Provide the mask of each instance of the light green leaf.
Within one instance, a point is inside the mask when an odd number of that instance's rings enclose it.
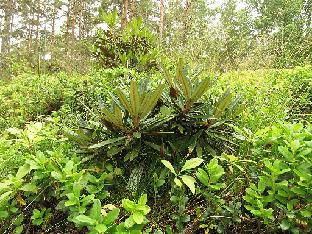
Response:
[[[115,117],[113,115],[106,107],[102,106],[101,109],[102,113],[103,111],[104,116],[103,116],[106,121],[110,122],[115,125],[118,126],[120,126],[120,123],[118,117],[119,116]]]
[[[186,98],[189,99],[190,97],[191,88],[191,84],[190,83],[186,77],[183,72],[183,67],[184,65],[183,60],[181,57],[178,61],[177,67],[176,70],[176,82],[177,80],[180,85],[181,83],[182,89]]]
[[[23,225],[20,225],[16,227],[14,231],[14,234],[21,234],[23,231]]]
[[[127,229],[131,228],[134,224],[135,226],[135,222],[132,215],[130,217],[125,220],[125,224],[124,224]]]
[[[117,90],[116,88],[116,93],[120,101],[125,108],[130,114],[132,116],[134,116],[134,114],[131,107],[129,102],[126,97],[124,93],[118,88]]]
[[[61,180],[62,179],[62,175],[59,173],[55,171],[52,171],[51,173],[51,177],[55,178],[53,179]]]
[[[196,102],[208,89],[209,88],[210,80],[211,79],[207,78],[199,84],[193,94],[191,98],[192,102]]]
[[[30,183],[28,183],[24,185],[21,189],[22,191],[31,192],[37,192],[37,188],[36,184]]]
[[[139,155],[140,150],[139,146],[138,148],[135,148],[129,152],[125,155],[124,162],[128,161],[128,160],[132,161],[134,159]]]
[[[165,166],[166,167],[174,174],[177,175],[172,165],[169,161],[165,160],[161,160],[161,161]]]
[[[164,85],[162,84],[160,84],[154,92],[151,93],[153,94],[146,95],[145,99],[144,100],[141,105],[140,110],[141,117],[142,119],[146,117],[153,109],[157,103],[162,94],[163,88],[164,90]]]
[[[115,114],[116,124],[118,126],[122,126],[123,124],[123,117],[122,112],[119,106],[117,104],[114,109]]]
[[[289,151],[287,147],[282,146],[278,146],[278,150],[287,160],[291,160],[293,157],[292,153]]]
[[[201,163],[203,163],[204,160],[200,158],[193,158],[191,159],[186,161],[181,171],[183,171],[191,169],[198,167]]]
[[[85,215],[79,215],[75,217],[74,220],[76,222],[80,224],[93,225],[96,223],[96,220],[93,219]]]
[[[225,112],[225,110],[230,104],[232,100],[232,95],[230,91],[230,89],[228,89],[218,101],[215,108],[214,113],[214,117],[217,119],[221,117]]]
[[[0,213],[0,221],[2,219],[6,219],[9,215],[8,211],[4,210],[1,210]]]
[[[196,182],[194,178],[190,176],[186,175],[182,175],[181,178],[184,184],[187,185],[187,186],[191,191],[194,195],[195,193],[195,182]]]
[[[131,211],[135,210],[135,203],[132,201],[128,199],[123,199],[122,201],[122,205],[125,210],[129,212],[133,212]]]
[[[199,168],[197,173],[196,174],[196,175],[200,182],[206,186],[209,186],[209,177],[205,170],[204,170],[200,168]]]
[[[142,213],[138,212],[134,212],[132,216],[133,216],[133,221],[134,219],[135,223],[140,224],[142,224],[144,220],[144,215]]]
[[[18,173],[17,171],[16,177],[17,179],[21,179],[27,175],[31,170],[30,165],[27,163],[25,164],[19,168]]]
[[[217,158],[213,158],[206,167],[209,174],[210,179],[209,182],[212,183],[216,183],[222,175],[226,174],[225,173],[223,167],[218,164],[218,160]]]
[[[284,231],[289,229],[291,225],[287,220],[283,220],[280,225],[281,229],[284,230]]]
[[[64,169],[63,169],[66,174],[68,175],[72,174],[72,171],[74,167],[74,162],[71,160],[67,162]]]
[[[145,205],[147,202],[147,194],[144,194],[139,198],[138,203],[140,205]]]
[[[182,187],[182,182],[177,178],[174,179],[175,184],[179,187]]]
[[[105,233],[106,229],[107,231],[107,226],[104,224],[98,224],[95,226],[95,230],[99,233]]]
[[[131,106],[133,113],[134,116],[138,116],[140,109],[140,105],[141,101],[140,100],[140,96],[138,90],[137,84],[135,80],[131,80],[130,85],[130,100]]]
[[[97,220],[99,221],[101,217],[101,203],[99,199],[95,199],[92,207],[90,210],[90,218],[95,219],[93,220]]]
[[[116,208],[114,209],[107,214],[104,218],[103,223],[106,225],[110,225],[117,219],[120,212],[120,209]]]
[[[164,74],[164,76],[166,80],[170,87],[174,87],[173,81],[169,73],[169,72],[163,64],[160,64],[160,66]]]

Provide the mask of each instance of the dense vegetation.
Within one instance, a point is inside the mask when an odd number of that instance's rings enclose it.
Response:
[[[23,75],[1,84],[1,102],[6,111],[1,112],[1,178],[1,226],[4,233],[47,230],[51,232],[85,233],[125,233],[158,232],[175,233],[205,230],[220,232],[242,232],[249,229],[271,232],[279,230],[290,230],[294,233],[311,231],[311,165],[311,127],[308,123],[311,112],[311,86],[312,68],[308,67],[289,70],[264,70],[226,73],[217,80],[206,74],[199,75],[190,68],[185,70],[181,60],[173,69],[163,68],[163,73],[155,73],[153,79],[146,79],[144,75],[133,70],[117,68],[105,70],[86,76],[49,75],[38,77],[31,75]],[[302,123],[287,124],[293,121]]]
[[[160,2],[159,31],[155,30],[155,26],[143,10],[155,8],[154,1],[107,1],[98,6],[99,15],[93,16],[89,1],[68,1],[66,30],[57,37],[45,27],[45,40],[51,40],[52,60],[43,60],[40,54],[47,51],[40,36],[40,17],[54,21],[58,11],[64,11],[62,1],[55,1],[49,12],[43,1],[37,1],[37,9],[27,8],[31,1],[15,1],[4,5],[4,25],[0,27],[2,33],[1,58],[9,65],[1,67],[0,94],[0,233],[7,233],[199,233],[312,233],[312,84],[311,49],[310,1],[290,1],[284,4],[278,1],[245,1],[246,7],[238,11],[236,1],[225,1],[220,9],[211,9],[206,1]],[[16,25],[8,28],[8,19],[14,19],[17,10],[23,19],[37,15],[37,38],[32,38],[33,22],[23,21],[19,26],[28,25],[30,35],[13,44],[8,43],[8,37],[15,38]],[[105,22],[106,28],[99,29],[91,36],[86,34],[92,22]],[[213,24],[208,26],[202,23],[219,13],[222,29]],[[180,11],[184,12],[178,21],[170,18]],[[75,36],[75,26],[79,21],[79,38]],[[219,34],[205,41],[212,31]],[[260,14],[252,16],[251,5]],[[20,50],[25,43],[28,47],[26,51]],[[83,14],[80,9],[90,9]],[[140,11],[143,18],[136,18]]]

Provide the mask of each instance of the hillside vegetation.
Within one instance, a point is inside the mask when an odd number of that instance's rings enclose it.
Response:
[[[269,234],[312,234],[312,8],[312,0],[129,0],[0,0],[0,233],[7,234],[192,234],[242,234],[246,233]]]
[[[202,231],[225,233],[243,233],[247,230],[270,233],[282,230],[297,233],[307,233],[312,230],[311,215],[312,143],[311,108],[311,85],[312,67],[301,67],[285,70],[262,70],[225,73],[216,78],[204,73],[198,74],[194,69],[183,70],[184,65],[181,60],[174,68],[154,73],[153,77],[146,79],[146,74],[123,68],[101,70],[85,76],[78,75],[70,76],[65,74],[36,76],[26,73],[0,85],[1,115],[0,159],[1,233],[41,232],[60,233],[196,233]]]

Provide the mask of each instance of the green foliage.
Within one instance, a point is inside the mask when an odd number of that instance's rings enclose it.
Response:
[[[8,127],[18,127],[26,123],[26,122],[35,120],[39,115],[48,115],[60,108],[70,93],[67,92],[68,84],[63,78],[62,76],[47,76],[39,77],[29,74],[25,74],[18,77],[13,78],[13,80],[0,84],[0,103],[1,107],[0,114],[0,128],[2,129]]]
[[[130,102],[126,97],[124,93],[120,88],[115,91],[119,99],[119,103],[113,103],[112,109],[113,111],[113,115],[109,110],[103,106],[101,107],[101,111],[103,114],[103,118],[106,124],[106,127],[110,129],[119,129],[123,131],[128,131],[127,127],[123,121],[123,117],[126,114],[121,112],[123,110],[128,113],[131,120],[132,120],[131,124],[132,132],[138,129],[141,121],[145,119],[149,113],[153,110],[159,99],[162,93],[164,87],[161,85],[154,91],[147,90],[143,87],[140,92],[136,81],[130,81]],[[129,122],[126,118],[124,122]],[[119,106],[121,105],[122,109]]]
[[[225,173],[223,168],[221,167],[223,166],[218,165],[218,160],[215,158],[211,160],[210,163],[205,166],[205,168],[206,170],[200,168],[197,173],[196,175],[200,182],[207,187],[212,190],[219,190],[224,187],[225,187],[225,184],[223,183],[217,183],[221,176],[223,176]]]
[[[98,123],[94,126],[87,126],[88,131],[80,130],[76,132],[69,131],[67,135],[79,143],[83,149],[105,158],[122,158],[124,162],[128,162],[134,165],[143,159],[145,165],[139,166],[131,172],[125,172],[131,174],[129,182],[131,185],[132,175],[142,177],[134,171],[143,171],[142,167],[150,168],[149,165],[160,164],[160,157],[172,157],[176,163],[196,152],[197,156],[202,157],[203,152],[215,155],[221,145],[231,144],[221,132],[226,128],[224,119],[234,117],[240,100],[232,100],[232,94],[228,91],[216,101],[203,102],[203,98],[208,89],[208,78],[196,81],[196,85],[192,85],[190,81],[190,74],[183,70],[183,63],[179,62],[176,74],[173,79],[169,73],[165,71],[167,81],[170,86],[161,84],[153,91],[145,87],[145,83],[138,85],[136,81],[130,81],[129,95],[127,95],[119,88],[115,89],[116,96],[112,94],[112,108],[107,108],[101,99],[99,103],[99,108],[94,109]],[[179,178],[194,191],[191,180],[186,176]],[[187,171],[190,165],[186,164],[182,171]]]
[[[215,86],[214,92],[218,94],[223,90],[229,87],[244,97],[244,107],[241,115],[236,123],[241,129],[246,128],[254,132],[260,129],[273,124],[279,121],[308,120],[311,115],[311,83],[312,71],[310,66],[300,68],[302,67],[286,70],[264,70],[250,71],[232,72],[222,75],[219,82]]]
[[[147,220],[145,216],[150,212],[150,208],[146,205],[147,201],[147,195],[145,194],[139,198],[138,203],[136,203],[128,199],[123,199],[122,201],[122,205],[123,207],[126,211],[131,213],[130,217],[126,219],[124,225],[122,225],[125,229],[130,229],[134,228],[136,230],[142,229],[143,225],[147,223]],[[117,230],[121,230],[118,227]]]
[[[133,18],[123,29],[118,27],[119,20],[116,11],[112,13],[103,13],[104,22],[108,25],[108,30],[98,30],[92,50],[93,55],[101,67],[108,68],[123,66],[129,68],[134,68],[140,71],[149,70],[156,67],[156,60],[158,51],[156,47],[156,41],[155,37],[152,33],[143,23],[142,19]]]
[[[118,208],[114,208],[103,216],[102,211],[101,203],[99,199],[95,199],[91,208],[88,216],[83,214],[78,215],[73,218],[73,220],[77,225],[82,226],[87,226],[90,231],[90,233],[109,233],[109,231],[114,225],[115,220],[117,219],[120,211]]]
[[[34,209],[33,212],[32,217],[31,215],[32,223],[35,225],[39,226],[41,225],[50,218],[51,218],[51,209],[49,208],[50,209],[43,208],[41,211],[37,209]]]
[[[258,182],[250,184],[246,191],[245,199],[247,203],[246,208],[254,215],[262,218],[264,222],[274,227],[273,223],[277,223],[282,230],[289,230],[294,233],[301,233],[312,231],[311,214],[312,210],[311,201],[312,194],[311,192],[312,170],[311,151],[312,129],[310,125],[304,127],[303,124],[286,124],[284,125],[277,125],[259,132],[258,137],[255,143],[255,152],[261,160],[259,163]]]
[[[165,65],[160,66],[162,74],[155,70],[150,78],[148,71],[143,73],[125,68],[101,70],[85,76],[69,76],[62,74],[55,76],[29,77],[25,81],[21,78],[1,83],[2,99],[8,109],[13,103],[6,104],[8,99],[18,100],[30,90],[30,95],[27,100],[28,109],[24,101],[19,104],[24,111],[22,115],[15,114],[9,117],[5,110],[1,115],[5,121],[0,139],[0,167],[1,171],[0,196],[0,231],[21,233],[30,230],[34,232],[123,233],[174,233],[215,232],[220,233],[235,232],[239,229],[258,227],[272,232],[277,228],[299,232],[310,231],[311,163],[310,156],[311,127],[301,125],[277,126],[259,131],[255,136],[251,132],[280,120],[309,119],[311,90],[309,85],[311,72],[309,67],[290,70],[235,73],[222,75],[217,82],[205,72],[201,73],[179,60],[176,66]],[[60,106],[48,117],[37,117],[37,114],[51,114],[43,111],[42,103],[50,99],[50,92],[44,93],[38,91],[45,85],[51,85],[52,104],[62,96]],[[245,104],[241,105],[240,94],[245,95]],[[35,94],[40,94],[41,102],[37,101]],[[42,122],[26,122],[38,118]],[[5,93],[5,87],[10,87],[11,92]]]
[[[65,140],[60,140],[61,135],[60,137],[59,133],[60,129],[56,124],[52,118],[48,118],[46,122],[33,122],[26,125],[24,129],[13,128],[9,128],[4,131],[0,138],[0,177],[3,178],[12,173],[20,166],[24,164],[26,155],[30,155],[35,154],[40,150],[55,150],[62,149],[64,153],[68,152],[72,148],[70,144]]]
[[[186,171],[193,169],[199,166],[203,161],[203,159],[199,158],[193,158],[191,159],[186,161],[180,172],[180,173],[177,174],[170,162],[166,160],[163,160],[161,161],[170,171],[172,173],[175,175],[174,182],[177,186],[181,188],[183,186],[182,182],[190,189],[193,194],[195,194],[195,179],[191,176],[188,175],[184,173],[181,172]]]
[[[35,208],[32,213],[31,219],[33,224],[42,228],[47,227],[47,222],[51,222],[51,212],[61,214],[68,211],[68,220],[76,223],[77,225],[84,224],[89,227],[90,223],[101,224],[101,219],[94,216],[95,210],[99,200],[108,196],[108,192],[104,189],[115,174],[103,172],[100,176],[92,176],[92,169],[83,169],[79,158],[72,153],[63,149],[59,145],[58,149],[42,151],[44,147],[27,156],[24,165],[19,168],[15,176],[10,176],[0,184],[1,192],[0,201],[2,217],[5,219],[1,226],[3,228],[15,228],[6,221],[10,217],[12,218],[22,216],[29,209],[36,207],[46,199],[50,202],[58,204],[53,206],[39,210]],[[90,222],[86,222],[88,207],[93,203],[93,207],[90,211],[91,218]],[[109,212],[103,222],[107,225],[109,224],[108,220],[111,214]],[[71,157],[65,157],[66,154]],[[94,227],[95,230],[100,227]],[[38,196],[36,194],[40,191]],[[9,203],[12,207],[8,206]],[[93,219],[97,221],[91,221]],[[29,205],[34,204],[34,206]]]

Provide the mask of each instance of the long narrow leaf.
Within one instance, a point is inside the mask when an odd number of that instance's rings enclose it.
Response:
[[[207,78],[199,84],[193,94],[191,98],[192,102],[196,102],[208,89],[209,88],[210,80],[211,79]]]
[[[183,69],[183,60],[181,59],[179,59],[177,66],[176,77],[177,81],[181,84],[182,88],[184,94],[187,99],[190,99],[191,93],[191,84],[189,80],[188,80],[184,74]]]
[[[89,146],[89,149],[95,149],[103,147],[107,145],[112,144],[123,140],[127,137],[117,137],[119,138],[115,138],[109,139],[105,141],[103,141],[99,143]]]
[[[174,87],[174,84],[172,78],[171,78],[169,73],[168,71],[163,64],[160,64],[161,70],[163,71],[165,79],[169,85],[170,87]]]
[[[214,112],[214,116],[215,118],[219,118],[223,115],[225,110],[230,104],[232,100],[232,95],[229,89],[224,93],[224,94],[219,100],[217,104]]]
[[[117,120],[113,115],[106,107],[102,107],[102,108],[101,112],[102,111],[104,115],[103,118],[107,121],[117,126],[120,126],[119,122]]]
[[[118,124],[118,126],[122,126],[123,124],[123,119],[122,112],[119,106],[116,105],[115,108],[115,117]]]
[[[130,104],[125,95],[119,88],[117,90],[116,88],[116,93],[120,101],[127,111],[132,115],[134,115],[134,114],[131,108]]]
[[[133,113],[134,116],[138,116],[140,109],[140,96],[138,91],[138,87],[136,81],[132,80],[130,83],[130,100],[131,106]]]
[[[164,90],[164,85],[162,84],[157,87],[157,88],[152,94],[149,98],[145,98],[145,99],[140,108],[141,117],[142,119],[146,117],[153,109],[157,103],[162,94],[163,88]]]

